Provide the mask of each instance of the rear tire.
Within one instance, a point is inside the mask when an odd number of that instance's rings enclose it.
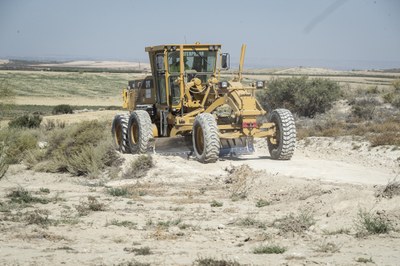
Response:
[[[116,147],[120,152],[125,153],[129,153],[130,151],[128,143],[128,121],[129,117],[128,114],[122,114],[124,115],[117,114],[114,118],[113,120],[111,133],[112,133],[113,140]]]
[[[146,153],[148,150],[150,141],[153,137],[152,128],[152,124],[150,116],[146,111],[142,110],[137,110],[132,112],[129,118],[128,127],[128,142],[131,153]]]
[[[219,156],[220,148],[220,141],[218,127],[214,116],[208,113],[203,113],[196,116],[193,126],[192,138],[193,142],[194,153],[198,161],[205,163],[211,163],[216,162]]]
[[[272,139],[268,138],[268,148],[272,159],[281,160],[290,160],[294,152],[296,141],[296,129],[294,119],[292,114],[289,110],[285,109],[276,109],[270,113],[269,121],[275,123],[276,127],[276,136],[273,140],[277,142],[273,144],[271,140]]]

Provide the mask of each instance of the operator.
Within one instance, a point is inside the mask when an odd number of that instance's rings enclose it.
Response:
[[[172,59],[175,61],[175,62],[170,65],[170,72],[173,73],[180,72],[180,58],[178,57]],[[190,68],[187,64],[187,60],[188,61],[186,57],[184,57],[184,66],[185,70],[189,69]]]

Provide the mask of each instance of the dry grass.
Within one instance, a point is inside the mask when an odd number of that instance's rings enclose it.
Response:
[[[300,212],[296,215],[292,213],[286,216],[279,219],[276,219],[272,224],[272,226],[277,228],[281,230],[281,231],[285,233],[289,232],[298,233],[302,233],[310,228],[310,226],[314,225],[315,221],[313,213],[311,210],[300,210]]]
[[[225,183],[229,185],[229,190],[231,194],[230,196],[233,201],[247,198],[248,195],[254,185],[254,180],[258,173],[245,164],[237,167],[232,165],[224,170],[228,172],[228,175],[225,180]]]

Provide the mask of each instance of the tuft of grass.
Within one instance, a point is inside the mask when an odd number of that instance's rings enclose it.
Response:
[[[339,252],[340,249],[341,248],[334,243],[332,242],[327,242],[323,241],[325,242],[320,243],[315,249],[316,252],[329,253],[334,253]]]
[[[360,209],[358,213],[357,220],[356,219],[355,224],[357,231],[358,231],[356,235],[359,237],[362,237],[369,234],[384,234],[388,233],[392,229],[392,225],[391,221],[386,218],[385,215],[379,214],[372,214],[366,210]]]
[[[116,264],[116,266],[149,266],[152,264],[148,263],[144,263],[137,261],[133,259],[134,260],[128,261],[126,261]]]
[[[350,229],[346,228],[339,228],[341,229],[331,230],[333,231],[326,230],[322,230],[322,232],[326,235],[331,235],[346,234],[346,235],[350,234]]]
[[[147,173],[154,165],[151,155],[140,155],[134,160],[133,160],[128,169],[124,174],[123,177],[126,178],[139,178],[144,177]]]
[[[371,258],[373,257],[368,258],[364,258],[360,257],[356,259],[356,262],[363,263],[374,263],[373,259]]]
[[[233,201],[235,201],[247,198],[248,195],[254,184],[254,179],[257,173],[247,165],[242,165],[238,167],[232,166],[224,170],[228,172],[228,176],[225,180],[225,184],[229,184],[230,188],[231,196],[230,196]]]
[[[50,200],[46,198],[40,197],[36,197],[32,196],[31,192],[28,191],[22,188],[18,188],[13,190],[6,196],[11,199],[9,200],[12,202],[21,204],[36,203],[46,204],[50,202]]]
[[[210,204],[211,207],[222,207],[223,206],[223,202],[220,202],[216,200],[212,200]]]
[[[264,199],[259,199],[256,203],[256,207],[260,208],[270,205],[270,202]]]
[[[178,218],[174,220],[160,221],[157,223],[157,226],[167,228],[171,226],[175,226],[180,224],[182,221],[182,219],[180,218]]]
[[[126,227],[130,229],[135,229],[137,225],[137,223],[133,222],[127,220],[119,221],[115,219],[111,220],[108,224],[107,222],[106,226],[112,225],[117,226]]]
[[[107,190],[107,193],[115,197],[122,197],[129,196],[130,193],[129,192],[127,188],[126,187],[122,187],[120,188],[111,188]]]
[[[193,265],[198,266],[240,266],[241,264],[235,261],[229,260],[210,258],[212,257],[207,257],[209,258],[199,258],[193,262]]]
[[[52,224],[52,220],[48,218],[50,213],[48,210],[36,210],[29,212],[25,213],[25,220],[27,223],[28,224],[33,224],[38,225],[42,227],[46,227],[51,224]]]
[[[42,188],[39,189],[39,192],[45,194],[49,194],[50,193],[50,189],[42,187]]]
[[[148,255],[152,254],[152,253],[149,247],[142,247],[140,248],[124,248],[124,252],[125,251],[132,253],[135,253],[135,255]]]
[[[87,198],[87,202],[82,202],[78,205],[75,206],[76,210],[77,210],[79,215],[82,216],[88,215],[91,211],[104,211],[105,209],[105,204],[104,204],[100,202],[93,196],[88,196]]]
[[[279,229],[283,232],[286,232],[301,233],[307,230],[313,225],[315,224],[315,220],[313,214],[313,212],[309,210],[301,210],[299,214],[295,215],[292,213],[282,218],[278,219],[275,220],[272,224],[274,227]]]
[[[280,254],[284,253],[287,249],[287,248],[276,245],[262,245],[255,248],[254,248],[252,252],[255,254]]]
[[[265,223],[255,219],[251,217],[247,217],[245,218],[239,219],[236,223],[237,225],[245,227],[253,227],[263,229],[267,228]]]

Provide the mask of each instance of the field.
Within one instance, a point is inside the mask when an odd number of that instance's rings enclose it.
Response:
[[[253,70],[245,75],[246,82],[307,74],[312,77],[323,77],[339,81],[343,94],[330,111],[312,118],[295,117],[300,134],[294,157],[289,161],[274,161],[270,157],[264,140],[256,142],[257,153],[239,158],[222,158],[213,164],[203,165],[192,158],[152,155],[145,159],[137,155],[117,153],[121,165],[106,168],[87,175],[75,174],[70,164],[64,172],[52,170],[52,165],[63,150],[70,148],[67,144],[53,154],[46,154],[46,145],[66,141],[75,123],[90,120],[100,120],[101,133],[108,136],[112,117],[122,110],[111,110],[121,105],[121,89],[131,79],[145,74],[109,73],[16,71],[0,70],[0,81],[15,90],[14,103],[8,113],[7,120],[24,113],[40,112],[44,117],[41,128],[15,132],[6,130],[7,121],[1,124],[0,136],[15,136],[15,141],[29,147],[28,136],[33,136],[34,143],[30,153],[15,151],[15,158],[26,156],[17,163],[13,163],[0,181],[0,264],[5,265],[280,265],[397,265],[400,260],[400,145],[374,144],[374,138],[397,141],[399,109],[382,100],[388,94],[396,92],[391,83],[400,76],[395,73],[373,72],[339,72],[317,69]],[[350,103],[364,97],[380,98],[379,103],[374,106],[374,115],[368,120],[349,118],[354,108]],[[51,115],[54,106],[59,104],[72,104],[75,114]],[[90,167],[92,162],[85,161]]]

